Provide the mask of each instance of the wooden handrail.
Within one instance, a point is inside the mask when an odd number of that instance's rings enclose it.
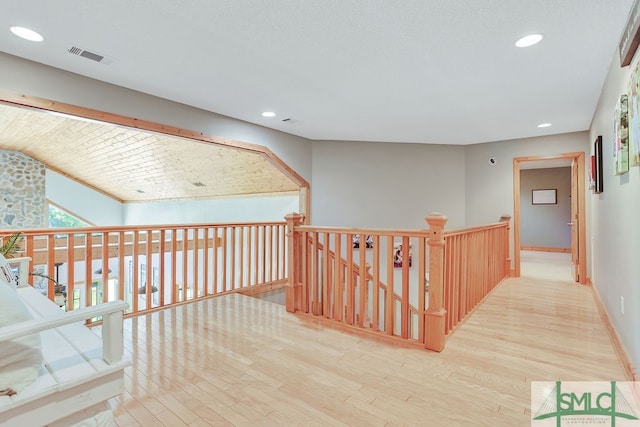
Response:
[[[282,221],[261,221],[263,222],[229,223],[198,223],[185,225],[181,224],[139,225],[106,226],[92,227],[76,227],[54,228],[44,228],[10,229],[0,229],[0,236],[9,235],[19,231],[24,235],[47,235],[88,233],[97,234],[105,232],[134,231],[142,231],[150,229],[157,230],[162,230],[181,229],[186,226],[190,228],[236,227],[241,226],[287,225]]]
[[[508,273],[508,248],[504,247],[508,239],[508,219],[499,223],[451,231],[444,231],[445,217],[437,213],[428,216],[429,230],[390,230],[310,226],[295,223],[295,216],[288,221],[287,230],[291,245],[297,252],[289,254],[290,275],[288,292],[293,292],[288,310],[306,312],[387,335],[398,335],[405,339],[415,338],[427,348],[438,351],[443,349],[446,336]],[[353,235],[359,235],[361,242],[366,235],[372,235],[374,243],[372,253],[364,247],[349,249]],[[413,273],[406,261],[406,249],[417,241],[418,245],[413,248]],[[398,270],[393,258],[400,242],[402,246],[402,264]],[[464,253],[458,247],[457,240],[469,241]],[[451,285],[455,275],[462,277],[464,284]],[[409,293],[415,297],[417,291],[418,304],[409,304]],[[426,301],[426,279],[429,274],[428,305]],[[428,248],[429,254],[428,271],[426,262]],[[348,249],[343,257],[345,242]]]
[[[68,311],[119,298],[129,303],[132,314],[229,292],[243,292],[253,286],[283,283],[287,278],[286,264],[287,250],[285,243],[285,222],[272,222],[229,223],[95,227],[19,230],[24,237],[20,254],[30,258],[29,271],[36,269],[66,286],[66,307]],[[45,282],[47,296],[54,301],[58,287],[51,281]],[[0,238],[13,234],[18,230],[0,230]],[[63,300],[63,295],[59,295],[57,300]]]
[[[501,228],[509,226],[507,223],[501,222],[500,223],[490,224],[483,226],[478,226],[448,231],[445,231],[444,234],[445,238],[459,235],[472,233],[476,232],[480,232],[496,228]]]
[[[322,226],[305,226],[297,226],[295,231],[304,232],[333,233],[360,235],[385,236],[391,235],[413,237],[428,237],[428,230],[416,230],[394,229],[375,229],[353,228],[328,227]]]

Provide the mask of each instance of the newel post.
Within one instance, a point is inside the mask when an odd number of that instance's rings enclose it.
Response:
[[[509,245],[510,237],[510,225],[511,215],[507,214],[503,214],[500,218],[499,222],[507,222],[506,233],[504,243],[506,253],[505,258],[506,256],[505,263],[505,277],[511,276],[510,271],[511,273],[511,262]]]
[[[286,310],[289,312],[294,312],[301,307],[301,285],[300,277],[301,271],[300,258],[301,254],[300,239],[300,233],[294,229],[302,223],[304,216],[296,213],[290,213],[285,216],[287,227],[288,263],[288,280],[286,286]]]
[[[425,333],[424,342],[425,348],[436,351],[442,351],[444,347],[445,335],[446,310],[444,308],[444,247],[445,243],[444,236],[444,226],[447,221],[445,216],[434,212],[425,218],[429,226],[429,237],[428,241],[429,249],[429,303],[428,308],[425,313]]]

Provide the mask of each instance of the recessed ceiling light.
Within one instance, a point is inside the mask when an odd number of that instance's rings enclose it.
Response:
[[[552,126],[552,124],[550,123],[543,123],[536,126],[539,128],[546,128]]]
[[[30,29],[18,26],[12,26],[10,29],[13,34],[19,37],[29,41],[39,42],[44,40],[44,37],[40,34]]]
[[[532,34],[523,37],[516,41],[515,45],[518,47],[528,47],[536,44],[542,40],[543,36],[540,34]]]
[[[272,117],[276,116],[276,112],[266,111],[262,113],[262,116],[265,117]]]

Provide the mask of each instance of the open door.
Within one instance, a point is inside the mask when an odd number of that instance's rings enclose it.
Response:
[[[564,159],[571,161],[571,218],[568,224],[571,228],[571,254],[573,279],[582,284],[587,284],[586,263],[586,230],[585,207],[585,152],[580,152],[562,154],[557,156],[541,157],[518,157],[513,159],[514,204],[513,251],[513,275],[520,278],[520,164],[524,162],[546,162]]]
[[[578,173],[578,166],[576,160],[573,158],[571,165],[571,216],[568,225],[571,229],[571,261],[573,266],[572,271],[575,282],[580,282],[579,265],[579,239],[580,237],[578,232],[579,228],[578,201],[579,197],[578,194],[578,182],[579,178]]]

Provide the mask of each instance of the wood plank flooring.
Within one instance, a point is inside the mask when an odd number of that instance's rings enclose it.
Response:
[[[590,288],[562,280],[524,278],[506,280],[489,297],[449,338],[442,353],[398,346],[327,328],[306,317],[287,314],[281,305],[235,294],[181,306],[125,320],[125,350],[134,363],[126,372],[124,394],[110,401],[118,426],[300,425],[319,426],[385,426],[408,425],[449,426],[530,426],[530,382],[536,380],[626,380],[598,314]]]

